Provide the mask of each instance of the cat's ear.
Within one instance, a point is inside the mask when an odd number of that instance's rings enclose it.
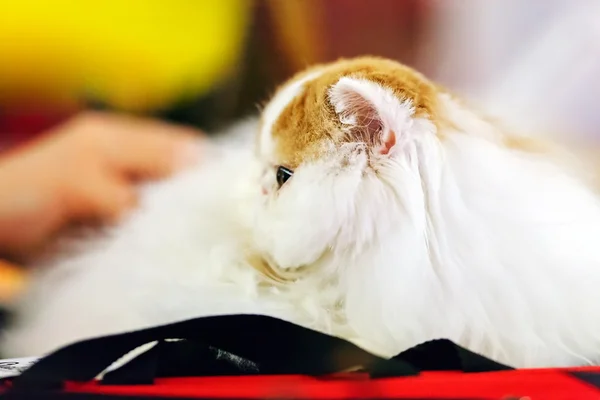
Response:
[[[330,88],[328,94],[329,100],[345,129],[355,140],[367,143],[375,151],[384,155],[390,153],[396,144],[400,127],[399,120],[404,120],[413,113],[410,105],[400,101],[391,90],[375,82],[367,80],[348,77],[343,77]]]

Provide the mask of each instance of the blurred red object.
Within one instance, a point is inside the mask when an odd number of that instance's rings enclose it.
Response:
[[[80,108],[73,105],[69,106],[52,104],[36,104],[28,103],[24,105],[14,104],[4,105],[0,106],[0,152],[20,144],[34,137],[69,118],[78,112]]]
[[[372,0],[367,2],[362,0],[268,0],[273,27],[276,33],[272,38],[276,41],[278,61],[283,53],[293,73],[315,63],[332,61],[341,57],[353,57],[363,55],[376,55],[394,59],[413,66],[417,57],[425,27],[431,14],[431,5],[429,0]]]

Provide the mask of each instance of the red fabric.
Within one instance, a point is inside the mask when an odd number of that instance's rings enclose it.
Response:
[[[581,400],[600,400],[600,390],[567,374],[565,370],[547,369],[467,374],[452,372],[430,372],[414,377],[367,380],[358,375],[348,374],[345,379],[335,378],[322,379],[304,376],[262,376],[183,378],[169,378],[157,379],[154,385],[124,386],[99,385],[95,382],[85,383],[69,383],[66,388],[68,392],[156,396],[212,398],[274,398],[340,399],[361,397],[378,398],[451,398],[504,399],[511,396],[518,398],[527,396],[532,399]],[[569,369],[574,370],[600,372],[600,368],[591,368]]]

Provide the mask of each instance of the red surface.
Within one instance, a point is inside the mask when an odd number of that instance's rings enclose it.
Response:
[[[142,386],[115,386],[99,385],[93,382],[81,384],[77,383],[68,384],[66,389],[71,392],[98,393],[110,394],[183,397],[248,398],[284,397],[291,398],[338,399],[363,397],[378,398],[394,397],[445,398],[454,398],[503,399],[508,396],[521,397],[529,396],[533,400],[538,399],[575,400],[600,400],[600,390],[566,374],[563,370],[542,369],[469,374],[450,372],[438,372],[424,373],[417,377],[396,378],[372,380],[354,379],[349,374],[348,379],[324,379],[302,376],[263,376],[184,378],[171,378],[157,379],[154,385]],[[600,372],[600,368],[583,368],[577,370],[586,370]]]

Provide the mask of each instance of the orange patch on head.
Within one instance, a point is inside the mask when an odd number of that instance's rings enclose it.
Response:
[[[325,66],[317,66],[294,77],[283,88],[300,80],[308,74],[317,72],[315,77],[307,81],[297,95],[291,99],[270,127],[270,134],[274,144],[274,151],[279,163],[293,169],[304,161],[321,156],[327,142],[337,144],[347,139],[342,132],[342,125],[332,105],[329,101],[328,92],[342,77],[348,77],[367,80],[380,85],[389,90],[401,100],[409,100],[414,108],[416,117],[428,117],[437,124],[438,110],[437,100],[440,89],[420,74],[408,67],[394,61],[373,57],[363,57],[349,60],[341,60]]]

